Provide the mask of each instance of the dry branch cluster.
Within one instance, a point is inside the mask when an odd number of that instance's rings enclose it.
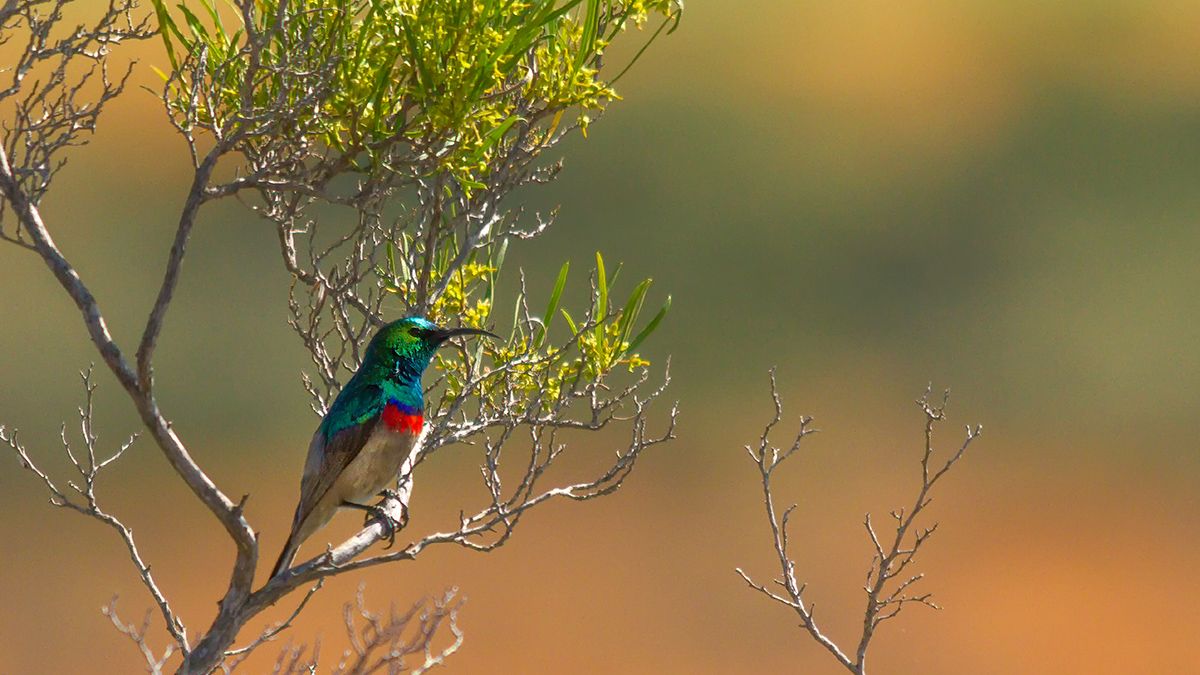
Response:
[[[16,101],[0,154],[0,237],[38,254],[77,306],[102,360],[131,399],[150,437],[194,495],[215,515],[237,547],[228,587],[212,625],[197,632],[161,592],[128,527],[99,505],[96,478],[121,452],[99,460],[91,419],[94,379],[85,373],[86,405],[81,410],[84,453],[63,444],[79,475],[66,486],[40,469],[14,432],[0,427],[0,437],[45,484],[55,505],[94,517],[118,531],[172,638],[165,648],[148,645],[145,625],[125,624],[110,604],[105,613],[136,644],[152,673],[231,671],[290,625],[290,619],[233,648],[247,622],[286,596],[307,586],[292,619],[327,577],[372,565],[414,558],[430,545],[451,543],[483,551],[505,543],[524,512],[557,497],[582,501],[617,490],[644,449],[674,437],[675,410],[660,433],[648,433],[650,406],[667,385],[649,388],[646,364],[632,352],[659,321],[631,336],[649,282],[642,283],[622,308],[610,304],[602,260],[592,278],[592,305],[564,330],[550,330],[565,279],[565,266],[545,315],[531,313],[523,279],[509,326],[493,318],[496,283],[509,243],[535,236],[551,224],[540,217],[526,230],[516,226],[522,210],[504,205],[515,189],[552,180],[560,165],[537,163],[539,158],[614,96],[598,75],[603,50],[613,36],[657,11],[677,21],[678,9],[666,0],[487,3],[234,0],[239,28],[227,30],[214,3],[175,7],[155,2],[159,31],[137,13],[133,0],[115,0],[89,25],[70,29],[62,16],[73,0],[11,0],[0,9],[0,43],[23,36],[27,43],[0,101]],[[414,535],[409,545],[381,556],[358,558],[384,534],[380,523],[256,588],[259,543],[239,501],[226,496],[190,455],[155,395],[154,353],[183,270],[192,232],[206,203],[237,197],[277,231],[283,265],[295,278],[288,316],[316,368],[305,380],[319,414],[361,362],[360,349],[376,327],[407,314],[509,331],[507,343],[440,359],[426,433],[400,476],[400,491],[383,508],[407,510],[420,461],[450,443],[477,443],[486,505],[450,531]],[[135,350],[115,342],[88,284],[55,243],[39,207],[67,147],[80,144],[130,75],[108,79],[114,43],[161,34],[171,65],[161,94],[168,116],[189,147],[194,173],[177,225],[161,285]],[[350,627],[353,649],[336,672],[422,672],[442,662],[462,641],[453,620],[459,604],[450,596],[378,617],[356,604],[365,628]],[[546,484],[546,470],[568,449],[560,432],[597,430],[624,424],[631,435],[606,468],[583,482]],[[293,649],[280,656],[277,672],[312,672],[318,652]],[[501,456],[523,468],[512,485],[501,482]],[[431,648],[436,631],[447,624],[455,636],[449,647]],[[612,372],[627,364],[630,376]]]
[[[868,513],[863,521],[875,551],[863,587],[866,598],[862,631],[852,656],[821,630],[815,617],[815,605],[803,598],[807,585],[797,577],[796,565],[789,551],[788,521],[796,506],[792,505],[779,514],[770,480],[777,469],[798,450],[804,438],[814,433],[811,417],[800,417],[800,429],[790,447],[782,451],[771,443],[770,434],[783,418],[782,402],[777,390],[774,370],[770,372],[771,393],[776,413],[764,430],[756,447],[746,446],[747,452],[759,470],[773,543],[782,574],[772,582],[782,590],[782,594],[754,581],[740,568],[735,570],[750,587],[792,610],[798,616],[800,627],[851,673],[862,675],[866,672],[866,655],[877,628],[885,621],[898,615],[906,604],[915,603],[938,609],[930,593],[912,594],[911,589],[924,575],[909,570],[917,555],[937,527],[936,523],[926,529],[919,529],[914,522],[931,501],[930,491],[962,457],[967,448],[982,431],[982,427],[968,427],[964,442],[940,465],[933,464],[933,432],[935,424],[945,419],[945,407],[949,394],[948,390],[939,406],[929,402],[930,389],[917,401],[925,416],[925,442],[921,462],[922,482],[913,506],[891,512],[895,529],[883,536],[877,532]]]
[[[95,22],[63,31],[64,10],[71,0],[10,0],[0,7],[0,48],[18,47],[17,39],[24,38],[13,64],[5,66],[0,76],[7,80],[7,86],[0,90],[0,105],[9,119],[0,148],[0,171],[5,200],[0,200],[0,238],[33,249],[33,245],[22,229],[22,215],[5,230],[4,211],[7,203],[16,206],[15,195],[37,204],[66,160],[61,156],[64,149],[84,143],[83,133],[94,131],[98,117],[110,101],[121,94],[132,71],[132,65],[111,80],[108,66],[111,50],[123,41],[147,39],[155,34],[147,17],[134,19],[135,0],[114,0]]]
[[[421,675],[440,665],[462,645],[464,637],[456,622],[463,601],[456,597],[458,589],[451,589],[439,598],[427,598],[413,604],[408,610],[401,612],[393,605],[387,614],[376,614],[367,609],[361,585],[353,603],[346,603],[343,610],[343,618],[351,649],[343,653],[338,663],[331,671],[332,675],[370,675],[375,673]],[[317,671],[321,650],[318,642],[312,649],[304,645],[289,647],[280,653],[273,672],[277,675],[309,675]],[[435,647],[435,639],[445,624],[453,636],[453,640],[444,646]],[[225,670],[232,671],[248,656],[250,649],[237,650],[237,660],[231,662]]]

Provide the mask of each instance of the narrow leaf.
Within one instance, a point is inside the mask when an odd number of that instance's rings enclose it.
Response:
[[[601,255],[598,251],[596,255],[597,265],[597,285],[598,293],[597,298],[596,319],[600,320],[607,311],[608,282],[603,260]]]
[[[600,5],[599,0],[588,0],[583,32],[575,59],[574,68],[576,72],[582,67],[589,57],[593,55],[595,51],[596,41],[599,21]]]
[[[597,324],[594,332],[596,347],[601,353],[607,353],[606,335],[603,320],[608,311],[608,280],[602,257],[597,251],[597,278],[598,276],[596,306],[593,314]]]
[[[515,115],[508,118],[498,126],[492,129],[484,138],[469,158],[467,163],[472,163],[476,162],[501,139],[514,124],[519,121],[524,122],[524,118]]]
[[[624,358],[634,352],[657,327],[668,311],[671,304],[671,296],[668,296],[663,306],[646,327],[631,341],[629,346],[621,354],[618,358]]]
[[[625,342],[640,311],[651,280],[647,279],[640,284],[630,296],[618,320],[618,333],[617,344],[619,345]]]
[[[463,176],[457,176],[458,183],[463,186],[465,191],[469,194],[469,190],[465,188],[478,189],[486,189],[486,185]]]
[[[167,54],[172,66],[172,71],[178,71],[178,63],[170,36],[173,32],[181,43],[185,41],[175,24],[174,20],[171,18],[163,0],[152,0],[160,27],[160,31]]]
[[[575,323],[565,309],[560,310],[562,314],[566,320],[571,331],[573,335],[578,335],[579,333]]]
[[[223,25],[213,3],[208,0],[200,0],[200,2],[210,17],[218,33],[223,39],[226,35]]]
[[[211,43],[211,39],[207,31],[196,15],[182,3],[177,5],[179,9],[183,12],[185,19],[194,37],[202,38],[207,43]]]
[[[501,241],[492,266],[496,268],[497,274],[502,267],[506,256],[507,248],[510,240],[506,237],[501,240]]]
[[[538,333],[535,343],[535,348],[540,347],[548,329],[557,307],[564,289],[569,269],[569,260],[561,268],[546,311],[544,315],[543,324]]]

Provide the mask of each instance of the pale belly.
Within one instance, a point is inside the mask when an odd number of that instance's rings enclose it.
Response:
[[[396,481],[401,466],[410,453],[417,436],[405,431],[393,431],[380,424],[376,431],[331,487],[330,493],[335,499],[335,508],[341,501],[365,505],[374,501],[375,496],[386,487]]]
[[[294,533],[294,540],[297,546],[326,525],[343,504],[372,505],[381,491],[396,481],[401,467],[409,455],[419,435],[399,430],[394,431],[383,425],[379,426],[360,451],[313,507]]]
[[[297,541],[303,541],[327,524],[339,508],[348,503],[366,506],[374,503],[377,495],[386,487],[396,481],[401,466],[409,454],[418,436],[404,431],[393,431],[380,424],[380,427],[364,445],[362,449],[320,499],[298,530]]]

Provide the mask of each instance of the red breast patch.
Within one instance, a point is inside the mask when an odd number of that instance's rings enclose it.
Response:
[[[423,427],[423,416],[419,414],[409,414],[404,412],[396,404],[389,404],[385,406],[382,415],[383,421],[389,429],[395,432],[405,432],[416,435],[420,433]]]

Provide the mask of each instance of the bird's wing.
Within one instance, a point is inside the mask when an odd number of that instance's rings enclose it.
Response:
[[[293,530],[297,530],[339,476],[360,452],[380,421],[382,415],[378,413],[341,430],[326,442],[324,429],[318,429],[311,443],[301,483],[301,496],[294,519]]]

